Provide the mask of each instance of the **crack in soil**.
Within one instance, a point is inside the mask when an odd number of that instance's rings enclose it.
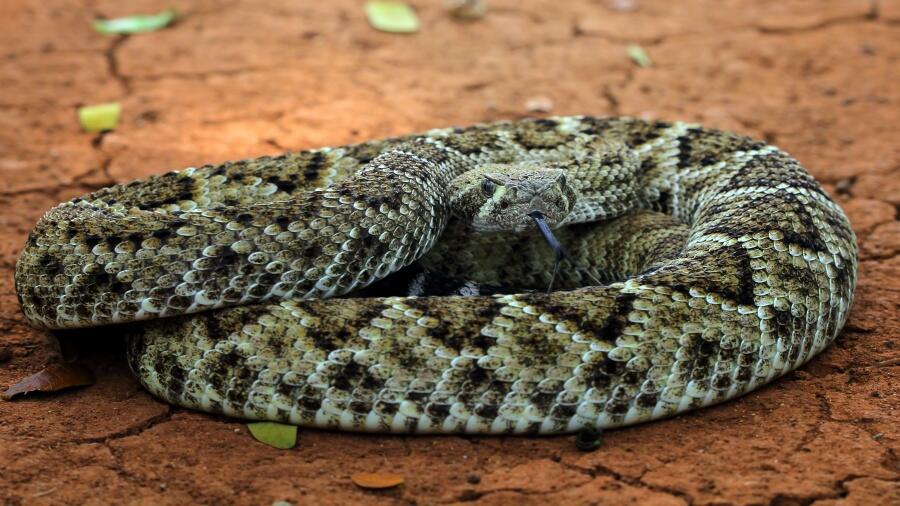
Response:
[[[565,467],[593,477],[600,476],[604,476],[612,478],[616,481],[629,485],[651,491],[668,495],[682,500],[689,506],[695,503],[694,498],[689,494],[685,492],[667,487],[647,483],[643,479],[646,474],[656,469],[646,469],[636,478],[629,477],[615,471],[601,464],[595,464],[590,468],[586,468],[572,464],[566,463],[561,463]]]
[[[138,436],[144,432],[156,426],[170,421],[173,415],[180,410],[170,405],[166,404],[166,410],[165,412],[146,419],[123,429],[107,435],[94,437],[78,438],[60,441],[58,445],[100,443],[105,444],[120,439],[133,436]]]
[[[878,11],[874,6],[870,6],[870,11],[861,15],[854,15],[839,17],[823,20],[810,26],[796,27],[785,27],[781,28],[777,27],[753,26],[760,34],[776,34],[780,35],[787,34],[793,34],[817,31],[823,29],[838,26],[858,23],[862,22],[866,23],[878,20]]]
[[[768,504],[770,506],[809,506],[820,500],[839,499],[849,496],[849,491],[845,484],[863,478],[875,478],[870,476],[853,474],[850,474],[838,480],[834,481],[832,493],[826,493],[807,495],[784,494],[780,493],[773,497]]]
[[[830,402],[825,394],[821,392],[817,392],[815,396],[818,402],[820,414],[816,421],[811,428],[807,430],[794,447],[791,453],[795,453],[805,449],[808,444],[820,437],[822,433],[821,428],[824,423],[828,421],[832,421],[832,411]]]
[[[109,466],[122,480],[144,490],[173,479],[171,473],[161,474],[158,479],[148,478],[138,471],[128,471],[127,464],[134,464],[134,455],[123,445],[114,442],[131,436],[140,437],[142,444],[153,435],[142,436],[147,430],[170,421],[177,408],[168,407],[166,412],[140,421],[105,436],[87,437],[56,441],[55,445],[101,444],[113,457],[114,465]],[[828,379],[856,368],[869,368],[875,375],[900,364],[900,359],[887,354],[881,361],[865,358],[869,363],[842,367],[825,364],[830,368],[815,376],[819,392],[814,394],[819,404],[815,422],[794,445],[794,451],[802,450],[823,435],[827,423],[849,425],[869,433],[871,425],[850,420],[834,420],[827,389],[835,386],[837,381]],[[122,71],[120,50],[129,36],[117,36],[103,51],[109,76],[121,89],[123,98],[132,97],[135,83],[169,79],[204,79],[211,76],[233,75],[282,69],[282,66],[255,67],[199,72],[176,72],[131,76]],[[49,192],[52,196],[75,189],[93,191],[114,182],[108,170],[115,158],[106,149],[103,133],[93,139],[92,146],[103,156],[99,166],[73,176],[72,182],[0,193],[2,197],[18,198],[25,195]],[[778,36],[812,32],[830,27],[877,21],[887,26],[896,26],[896,22],[880,19],[880,4],[875,0],[868,12],[861,15],[835,16],[807,26],[781,28],[761,26],[745,26],[725,29],[754,31],[761,34]],[[831,484],[831,491],[810,495],[774,494],[770,491],[760,495],[758,500],[775,506],[810,505],[820,500],[844,498],[849,494],[847,485],[858,479],[869,478],[898,483],[900,479],[854,474],[841,475],[836,472],[829,477],[841,477]],[[602,465],[589,468],[563,463],[567,467],[592,478],[603,476],[624,484],[671,496],[690,504],[707,501],[675,488],[663,487],[645,481],[648,473],[660,470],[660,466],[645,470],[636,478],[622,475]],[[476,455],[472,462],[473,472],[484,473],[495,466],[495,460],[502,459],[505,439],[459,438],[470,443]],[[628,66],[623,72],[623,81],[598,85],[600,95],[614,115],[630,111],[626,95],[616,94],[632,84],[639,69]],[[685,32],[643,39],[625,39],[600,33],[579,33],[573,20],[572,37],[598,37],[615,44],[638,43],[651,47],[668,43],[674,38],[708,34],[712,32]],[[525,496],[548,496],[566,489],[536,492],[520,487],[503,487],[501,483],[498,489],[462,491],[457,500],[467,502],[497,493],[508,492]],[[879,440],[882,467],[895,475],[900,473],[900,458],[885,440]],[[203,491],[186,480],[182,489],[197,502],[209,502]],[[846,181],[837,181],[837,192],[852,198],[856,176]],[[761,129],[764,140],[775,144],[779,134],[761,124],[752,126],[754,131]],[[403,455],[414,458],[412,439],[402,438]],[[0,265],[9,279],[14,263],[5,254]],[[8,326],[23,330],[28,327],[22,320],[3,318]],[[265,464],[291,454],[280,454],[254,460],[254,465]],[[857,330],[858,339],[874,339],[878,330]],[[45,344],[19,344],[9,340],[18,350],[44,348]],[[895,259],[898,253],[866,259],[879,264]],[[265,139],[265,143],[280,151],[289,151],[276,139]],[[470,90],[492,87],[500,88],[503,84],[488,80]],[[897,293],[897,288],[879,285],[877,294]],[[895,219],[900,220],[900,205],[881,199],[875,199],[891,204],[895,210]],[[63,487],[40,489],[36,496],[47,495]],[[564,40],[537,41],[542,46],[563,44]],[[418,493],[408,498],[395,498],[415,503],[422,495]],[[686,453],[668,460],[672,462],[690,459]],[[249,481],[241,481],[234,489],[248,488]],[[29,109],[25,107],[1,105],[0,109]],[[229,124],[236,119],[201,124]],[[495,9],[520,14],[518,9]],[[371,70],[376,68],[363,60],[363,66]],[[526,43],[518,49],[527,49],[535,45]],[[540,22],[540,18],[529,15],[532,21]],[[747,127],[739,116],[736,121]],[[96,54],[97,49],[83,52]],[[560,462],[558,454],[552,460]],[[323,465],[334,465],[324,460]],[[849,350],[859,349],[848,345]],[[579,484],[591,482],[587,479]]]
[[[785,35],[814,32],[826,28],[879,21],[884,22],[880,18],[877,2],[873,2],[870,6],[868,11],[862,14],[841,16],[825,19],[807,26],[785,27],[769,27],[757,24],[751,24],[728,26],[718,26],[710,30],[681,31],[650,37],[622,37],[600,31],[586,31],[578,26],[578,20],[573,20],[570,24],[572,37],[596,38],[615,44],[629,44],[636,43],[648,47],[658,46],[672,39],[676,39],[713,34],[723,30],[733,33],[741,31],[752,31],[764,35]],[[884,24],[891,24],[889,21]]]
[[[517,487],[503,487],[482,491],[471,489],[467,489],[463,491],[457,496],[456,501],[461,502],[472,502],[487,496],[498,493],[509,492],[527,496],[545,496],[555,494],[565,490],[565,488],[545,491],[538,491]],[[580,486],[590,482],[590,479],[576,483],[573,483],[572,486]]]
[[[202,80],[210,77],[235,76],[252,73],[263,72],[271,70],[284,70],[284,65],[274,65],[270,66],[250,67],[244,67],[232,69],[209,70],[200,72],[171,72],[151,74],[142,74],[138,76],[131,76],[127,78],[129,81],[152,82],[167,79],[196,80]]]
[[[130,80],[127,76],[120,72],[117,55],[119,49],[129,37],[128,35],[119,35],[114,38],[104,53],[107,64],[108,73],[119,85],[127,96],[131,94],[132,88]]]

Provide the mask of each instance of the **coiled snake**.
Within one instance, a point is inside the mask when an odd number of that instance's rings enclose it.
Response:
[[[793,158],[774,147],[735,134],[687,124],[622,118],[556,117],[431,131],[420,135],[200,167],[106,188],[52,208],[36,225],[16,267],[16,288],[24,314],[35,327],[66,328],[148,320],[128,327],[130,365],[148,391],[177,405],[238,417],[348,430],[432,433],[560,433],[587,427],[612,427],[656,419],[729,399],[754,389],[806,362],[830,343],[845,324],[855,284],[857,250],[854,235],[843,212]],[[514,287],[513,292],[462,296],[346,296],[413,263],[483,283]],[[553,255],[535,232],[474,234],[467,228],[516,230],[533,228],[525,214],[537,210],[551,222],[571,255],[558,274],[559,291],[543,293],[553,268]]]

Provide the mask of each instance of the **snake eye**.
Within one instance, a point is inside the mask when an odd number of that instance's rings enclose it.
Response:
[[[482,182],[481,187],[482,192],[487,196],[492,196],[494,193],[496,188],[496,184],[492,181],[488,179],[484,179]]]

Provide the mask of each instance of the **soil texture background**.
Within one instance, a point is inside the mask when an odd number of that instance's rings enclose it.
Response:
[[[4,0],[0,5],[0,387],[63,359],[55,336],[29,327],[20,313],[13,285],[14,264],[32,225],[54,204],[103,186],[183,167],[403,134],[430,128],[546,114],[624,115],[700,122],[767,140],[796,156],[848,212],[860,242],[859,284],[850,320],[837,342],[803,368],[742,399],[668,420],[605,433],[603,447],[589,454],[577,451],[572,438],[400,437],[301,430],[297,448],[283,452],[254,441],[242,422],[169,407],[144,392],[127,369],[120,340],[102,329],[80,335],[76,348],[98,377],[94,387],[0,403],[0,503],[7,504],[326,504],[484,504],[833,505],[900,504],[900,175],[900,2],[893,0],[490,1],[487,16],[467,23],[451,19],[438,1],[413,1],[423,27],[412,35],[382,34],[367,24],[362,1],[232,0],[161,1],[65,0]],[[173,4],[182,12],[177,24],[156,33],[107,37],[92,31],[92,19],[155,12]],[[78,105],[120,101],[124,114],[117,130],[103,134],[83,133],[75,116]],[[406,483],[384,492],[359,489],[348,478],[356,472],[399,472]],[[640,67],[626,55],[629,44],[642,45],[653,65]]]

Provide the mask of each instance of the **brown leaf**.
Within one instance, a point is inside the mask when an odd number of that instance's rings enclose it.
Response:
[[[5,400],[9,400],[18,395],[33,392],[51,392],[73,387],[91,385],[96,381],[92,372],[83,365],[72,363],[63,363],[50,365],[38,373],[29,376],[21,380],[0,395]]]
[[[359,487],[367,489],[384,489],[394,487],[404,483],[404,479],[401,475],[386,473],[358,473],[351,475],[351,480]]]

